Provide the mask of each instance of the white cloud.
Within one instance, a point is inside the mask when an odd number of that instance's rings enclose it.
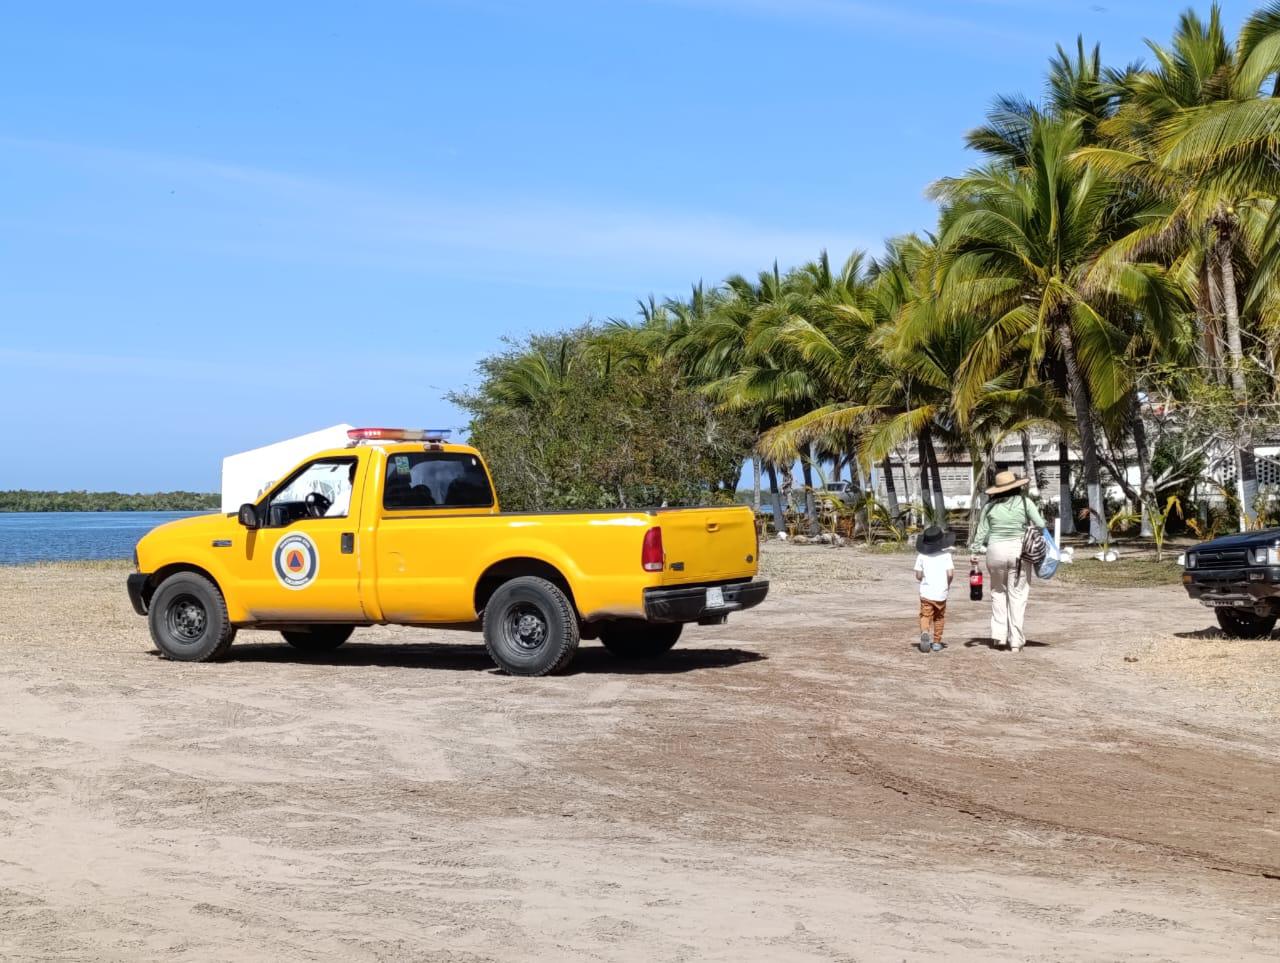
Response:
[[[81,353],[53,350],[32,350],[0,348],[0,371],[7,368],[23,371],[38,370],[127,381],[144,380],[226,385],[243,383],[254,385],[273,384],[280,378],[280,364],[236,357],[234,345],[211,344],[206,341],[181,354],[163,355]],[[352,370],[375,370],[388,375],[412,375],[418,379],[438,379],[452,382],[472,371],[480,357],[479,353],[436,353],[429,355],[412,355],[399,351],[375,352],[362,355],[346,351],[326,357],[295,352],[289,355],[288,370],[292,376],[319,381],[341,375]]]
[[[393,193],[353,183],[201,158],[53,142],[1,138],[0,143],[131,186],[173,195],[172,203],[121,217],[79,210],[73,223],[22,224],[23,229],[80,234],[138,244],[181,245],[224,255],[422,271],[447,271],[534,283],[545,270],[581,286],[644,289],[658,276],[716,277],[715,272],[763,267],[777,259],[785,265],[814,257],[823,247],[838,255],[869,244],[844,230],[767,224],[719,213],[645,209],[611,201],[524,197],[466,197],[451,193]]]

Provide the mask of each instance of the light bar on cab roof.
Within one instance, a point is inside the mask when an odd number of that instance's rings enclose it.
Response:
[[[348,438],[352,441],[443,442],[452,432],[448,429],[412,429],[371,427],[369,428],[356,428],[348,430]]]

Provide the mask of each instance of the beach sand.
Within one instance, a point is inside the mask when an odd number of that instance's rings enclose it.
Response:
[[[666,661],[630,667],[587,642],[567,676],[521,680],[496,673],[474,635],[388,628],[360,630],[343,650],[310,660],[267,633],[242,632],[227,663],[189,666],[160,660],[124,596],[122,564],[0,568],[0,956],[6,959],[485,960],[1274,959],[1280,940],[1279,642],[1227,642],[1209,631],[1213,617],[1176,587],[1106,590],[1039,582],[1033,587],[1027,651],[1012,656],[982,643],[987,611],[958,586],[948,614],[949,650],[937,656],[916,654],[912,555],[768,545],[762,561],[776,587],[766,604],[719,627],[692,627]]]

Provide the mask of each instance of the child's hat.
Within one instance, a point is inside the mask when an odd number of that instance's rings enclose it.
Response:
[[[937,526],[929,526],[917,538],[917,550],[922,553],[929,553],[941,551],[954,545],[956,536],[949,530],[945,531]]]

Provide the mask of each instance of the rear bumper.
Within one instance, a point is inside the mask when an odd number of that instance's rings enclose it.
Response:
[[[144,595],[149,576],[143,573],[133,573],[128,575],[126,581],[129,598],[132,605],[137,614],[144,616],[148,613],[147,601]]]
[[[717,620],[731,612],[744,610],[760,604],[767,596],[769,585],[767,579],[721,585],[725,605],[712,608],[707,607],[707,585],[701,585],[646,589],[643,595],[646,621],[658,623],[684,623],[702,620]]]

